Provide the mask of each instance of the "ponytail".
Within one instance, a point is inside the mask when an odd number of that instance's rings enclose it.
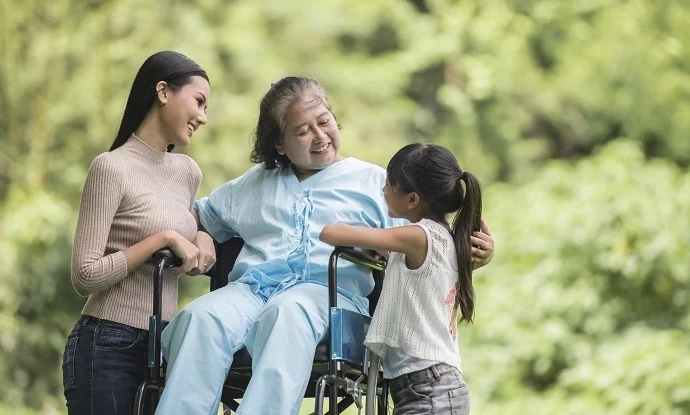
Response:
[[[474,175],[464,171],[457,183],[458,192],[460,193],[461,205],[452,223],[453,235],[457,252],[458,276],[454,309],[460,309],[461,315],[460,321],[468,323],[473,321],[475,302],[472,280],[472,273],[473,269],[471,236],[473,231],[480,231],[482,203],[480,183]]]
[[[389,183],[406,193],[417,192],[423,202],[426,217],[444,220],[447,214],[457,212],[451,224],[451,229],[457,254],[458,276],[454,306],[454,311],[460,310],[460,321],[472,322],[475,304],[474,292],[472,284],[472,273],[473,269],[471,237],[472,231],[480,231],[482,203],[480,183],[474,175],[462,170],[452,152],[445,147],[435,144],[427,144],[413,143],[404,147],[395,154],[387,166],[387,175]]]

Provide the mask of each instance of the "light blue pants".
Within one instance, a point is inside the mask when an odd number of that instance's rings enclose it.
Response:
[[[200,414],[215,415],[220,401],[222,386],[231,366],[234,353],[245,345],[253,359],[253,374],[237,414],[261,415],[297,414],[307,385],[316,346],[328,333],[328,287],[308,282],[292,286],[265,301],[242,283],[230,283],[225,287],[202,296],[187,305],[170,323],[162,334],[162,348],[168,364],[165,388],[156,415]],[[356,306],[339,294],[338,306],[356,311]]]

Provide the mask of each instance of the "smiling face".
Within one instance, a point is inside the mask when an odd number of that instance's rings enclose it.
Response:
[[[208,101],[210,97],[210,87],[207,80],[199,76],[193,76],[188,83],[178,89],[174,90],[163,83],[164,91],[159,92],[159,98],[164,105],[160,108],[161,125],[163,126],[164,134],[170,144],[177,146],[184,146],[188,145],[194,132],[202,125],[206,124],[206,112]]]
[[[300,180],[305,178],[329,166],[340,159],[338,153],[340,146],[340,136],[337,123],[333,115],[323,101],[317,95],[307,95],[291,104],[286,111],[284,134],[280,141],[275,146],[279,154],[287,156],[291,163],[293,169]]]

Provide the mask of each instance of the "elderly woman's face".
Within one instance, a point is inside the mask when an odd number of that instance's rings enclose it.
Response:
[[[310,95],[300,99],[289,106],[286,115],[286,125],[283,138],[276,144],[276,148],[279,153],[288,157],[298,178],[303,179],[316,172],[327,167],[339,159],[338,152],[340,145],[340,135],[336,120],[333,115],[319,97]]]

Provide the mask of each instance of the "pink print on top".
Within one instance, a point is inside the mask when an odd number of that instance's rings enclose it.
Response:
[[[456,294],[456,285],[453,286],[453,287],[449,292],[447,297],[445,301],[445,304],[450,304],[454,303]]]

